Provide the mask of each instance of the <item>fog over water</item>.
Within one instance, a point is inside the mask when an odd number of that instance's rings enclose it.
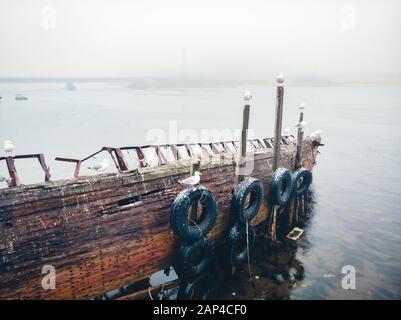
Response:
[[[278,71],[285,71],[286,76],[291,79],[298,77],[329,77],[364,80],[374,78],[399,77],[401,73],[401,3],[396,0],[350,0],[248,1],[226,0],[219,1],[157,0],[118,0],[114,1],[102,0],[1,0],[0,5],[0,77],[118,77],[122,76],[139,77],[189,77],[215,79],[272,79]]]

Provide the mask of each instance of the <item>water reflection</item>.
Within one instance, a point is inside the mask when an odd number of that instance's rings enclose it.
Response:
[[[290,299],[292,295],[292,291],[297,288],[308,286],[308,282],[305,282],[305,269],[303,263],[298,259],[297,254],[300,249],[304,252],[308,251],[312,244],[308,237],[308,230],[312,223],[314,211],[315,197],[313,193],[309,192],[307,199],[307,208],[303,222],[297,225],[305,230],[300,239],[296,241],[286,239],[282,231],[279,244],[273,246],[262,237],[259,238],[251,254],[251,277],[249,274],[248,266],[245,265],[233,275],[231,272],[226,273],[224,278],[219,272],[217,279],[225,279],[217,284],[221,289],[216,292],[216,298],[221,299]],[[283,224],[286,218],[282,216],[278,221],[279,224]],[[217,260],[216,265],[221,267],[221,261]]]

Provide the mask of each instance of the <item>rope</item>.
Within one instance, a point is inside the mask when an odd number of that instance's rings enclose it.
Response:
[[[202,237],[203,233],[196,221],[195,222],[192,218],[191,220],[191,217],[188,217],[189,221],[193,223],[198,229]],[[204,189],[202,192],[201,198],[198,200],[201,202],[203,198],[204,194]]]
[[[272,242],[273,243],[277,240],[276,237],[276,227],[277,229],[276,216],[277,212],[276,205],[273,205],[272,208],[269,220],[269,230]]]
[[[269,232],[271,237],[272,235],[272,228],[273,220],[274,210],[274,206],[272,206],[271,214],[269,215],[268,228],[268,234]]]
[[[276,219],[277,212],[276,205],[273,205],[271,211],[271,213],[269,219],[268,232],[270,232],[270,236],[273,243],[274,242],[277,240],[276,237],[276,233],[277,223]]]
[[[247,250],[248,266],[248,272],[250,277],[252,277],[251,270],[250,257],[249,240],[249,232],[248,227],[249,225],[247,220],[246,223],[246,234],[247,246]]]
[[[195,221],[190,218],[188,218],[190,222],[192,222],[198,229],[201,235],[203,234],[203,233],[199,226],[196,222],[197,221]]]
[[[161,295],[159,300],[162,300],[164,296],[164,288],[166,281],[165,279],[162,285],[161,291]],[[148,287],[148,294],[151,300],[153,301],[155,299],[153,298],[150,288],[152,287]]]
[[[151,300],[155,300],[154,299],[152,296],[151,291],[149,286],[148,288],[148,294]]]
[[[199,200],[201,202],[202,202],[205,192],[204,188],[202,191],[202,194]]]

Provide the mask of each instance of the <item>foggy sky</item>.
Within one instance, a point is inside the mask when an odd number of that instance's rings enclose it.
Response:
[[[212,79],[247,78],[259,79],[270,77],[280,71],[285,72],[286,76],[377,75],[401,75],[401,2],[397,0],[351,1],[296,0],[292,1],[234,0],[221,1],[213,0],[161,0],[157,1],[147,0],[0,0],[0,77],[75,77],[79,76],[102,77],[174,77],[181,76],[214,78]]]

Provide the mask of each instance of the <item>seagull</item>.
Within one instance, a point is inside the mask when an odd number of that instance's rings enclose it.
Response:
[[[244,101],[249,102],[252,98],[252,96],[249,90],[246,90],[244,94]]]
[[[322,130],[318,130],[311,133],[310,138],[312,141],[312,145],[315,146],[324,146],[324,144],[321,144],[321,136]]]
[[[191,176],[185,179],[178,181],[180,184],[184,184],[192,186],[194,186],[194,188],[200,183],[200,179],[201,173],[197,171],[195,171],[193,176]]]
[[[284,83],[284,75],[282,72],[277,75],[277,80],[276,78],[277,83],[281,84]]]
[[[10,185],[11,179],[9,178],[5,178],[7,177],[0,176],[0,182],[5,182],[9,185]]]
[[[10,140],[6,140],[3,145],[3,149],[7,155],[7,153],[12,153],[14,151],[15,147],[11,141]]]
[[[304,120],[298,123],[296,123],[298,124],[294,126],[300,129],[302,129],[306,126],[306,122]]]
[[[106,170],[109,167],[110,163],[109,159],[105,158],[102,162],[95,165],[89,166],[88,169],[93,170],[99,172]]]
[[[310,138],[313,140],[319,141],[321,140],[321,136],[322,130],[318,130],[316,131],[315,131],[310,134]]]

